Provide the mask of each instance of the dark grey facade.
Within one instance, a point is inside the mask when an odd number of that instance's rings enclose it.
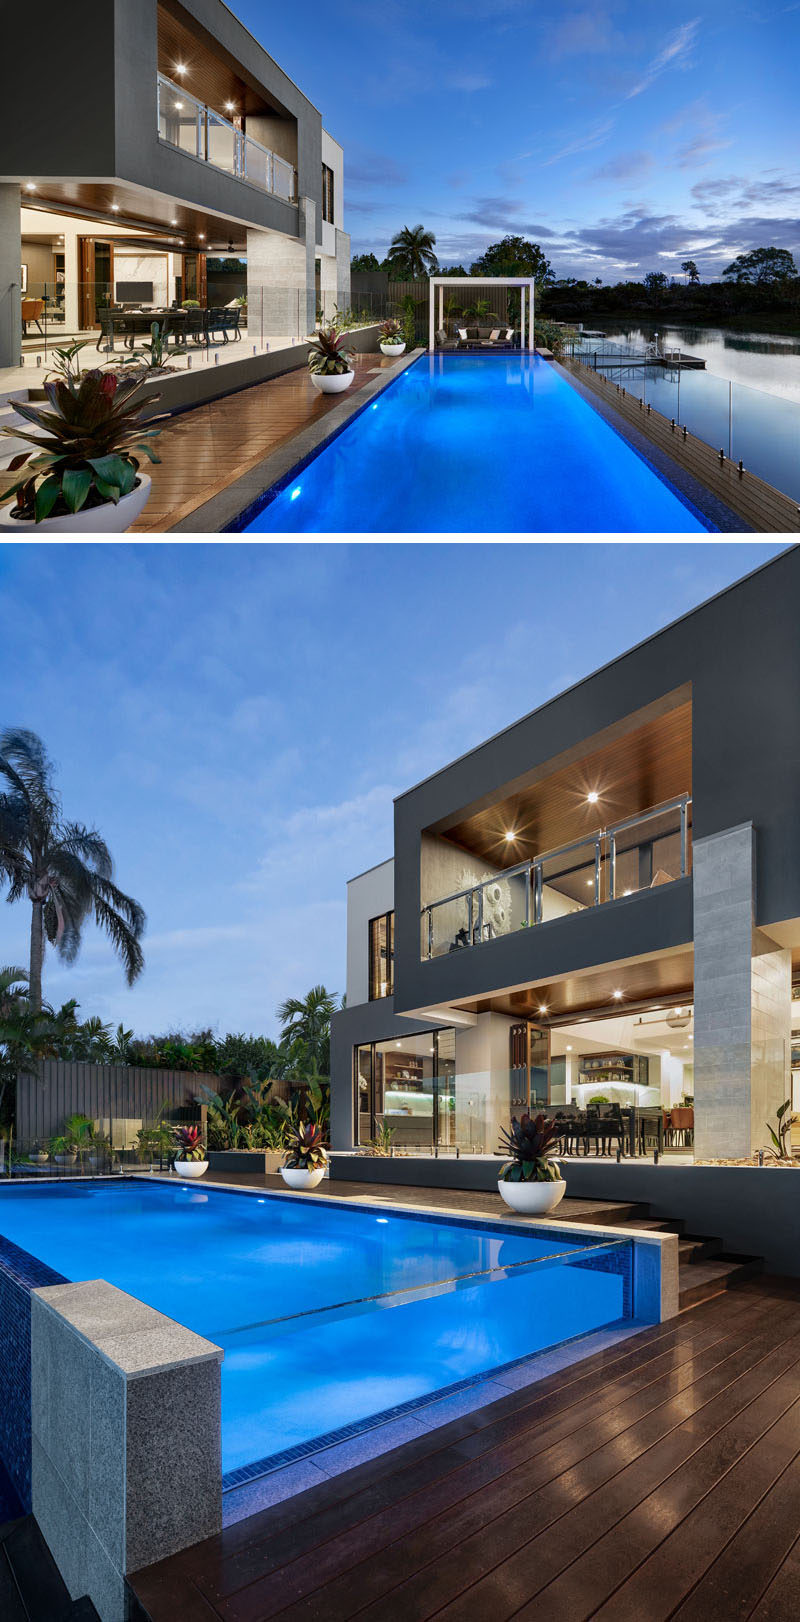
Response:
[[[385,1034],[392,1035],[404,1018],[447,1021],[453,1010],[468,1018],[490,1008],[511,1014],[528,992],[534,1007],[536,986],[600,985],[613,965],[620,984],[670,988],[683,968],[682,997],[694,1001],[694,1085],[698,1154],[747,1155],[764,1140],[765,1125],[790,1088],[792,955],[800,958],[800,845],[797,834],[800,793],[800,751],[796,744],[800,714],[800,548],[793,548],[404,794],[395,801],[394,887],[395,917],[394,996]],[[424,845],[496,807],[535,803],[537,787],[572,760],[613,758],[632,729],[652,727],[654,757],[638,761],[641,803],[647,804],[647,776],[658,779],[659,726],[668,750],[670,715],[690,709],[690,743],[685,746],[686,790],[690,793],[692,858],[685,876],[564,916],[428,959],[420,936]],[[334,1041],[334,1093],[338,1148],[348,1146],[346,1120],[352,1094],[352,1042],[377,1039],[378,1002],[337,1017]]]

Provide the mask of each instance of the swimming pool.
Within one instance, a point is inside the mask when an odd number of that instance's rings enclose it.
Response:
[[[409,367],[257,512],[233,527],[254,533],[297,532],[704,532],[712,528],[552,365],[532,355],[426,355]]]
[[[133,1181],[10,1188],[0,1193],[0,1233],[74,1282],[101,1277],[222,1346],[222,1453],[226,1484],[233,1485],[281,1456],[500,1366],[631,1315],[629,1242],[570,1243],[560,1231],[550,1233],[368,1210],[282,1196],[256,1196]]]

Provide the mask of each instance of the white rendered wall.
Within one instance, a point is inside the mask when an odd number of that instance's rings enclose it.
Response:
[[[346,993],[348,1009],[369,1002],[369,920],[394,910],[394,859],[390,859],[349,881],[347,893],[347,966]]]

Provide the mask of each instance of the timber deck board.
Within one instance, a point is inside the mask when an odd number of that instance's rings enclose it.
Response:
[[[154,1622],[345,1622],[425,1622],[434,1616],[464,1622],[547,1615],[550,1622],[663,1622],[674,1616],[685,1622],[782,1622],[797,1613],[800,1599],[800,1543],[797,1506],[800,1483],[800,1283],[761,1277],[635,1336],[254,1516],[130,1579],[143,1613]]]
[[[318,393],[304,367],[193,408],[159,423],[160,435],[153,445],[162,462],[148,466],[153,485],[151,495],[143,514],[126,533],[162,533],[191,514],[281,446],[341,404],[342,395]],[[365,354],[354,356],[355,378],[348,395],[356,395],[381,364],[381,355]]]

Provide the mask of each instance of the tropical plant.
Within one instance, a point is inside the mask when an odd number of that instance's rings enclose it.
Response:
[[[177,1126],[174,1130],[174,1136],[178,1146],[178,1150],[176,1158],[179,1161],[199,1162],[205,1159],[205,1149],[202,1137],[202,1130],[198,1125]]]
[[[519,1120],[512,1116],[510,1131],[501,1130],[502,1148],[510,1157],[499,1173],[499,1180],[514,1182],[532,1181],[539,1182],[559,1181],[561,1176],[558,1164],[552,1157],[555,1153],[558,1128],[556,1121],[546,1118],[541,1112],[534,1119],[527,1113]]]
[[[187,298],[182,300],[181,307],[185,309],[194,308],[200,308],[200,301],[193,298]]]
[[[64,1125],[64,1134],[68,1142],[79,1150],[88,1148],[91,1140],[94,1128],[92,1119],[81,1113],[74,1113],[66,1118]]]
[[[537,319],[534,324],[534,343],[539,347],[549,349],[556,358],[561,358],[566,347],[578,340],[579,334],[575,328],[544,319]]]
[[[404,341],[401,324],[396,318],[388,318],[381,323],[379,329],[379,342],[387,344],[398,344]]]
[[[78,340],[67,346],[53,350],[52,371],[49,375],[54,380],[61,380],[74,392],[80,380],[81,372],[79,357],[82,350],[87,347],[88,340]]]
[[[135,398],[140,386],[122,385],[115,374],[91,370],[69,385],[63,378],[45,381],[44,388],[49,407],[17,401],[14,409],[39,432],[29,433],[17,427],[0,430],[28,441],[32,448],[13,457],[5,474],[0,474],[0,492],[4,499],[16,495],[12,516],[38,523],[51,516],[70,514],[111,503],[116,504],[133,490],[137,482],[141,455],[153,462],[160,461],[149,442],[160,430],[143,426],[141,402]]]
[[[611,1101],[606,1095],[600,1094],[594,1094],[588,1101],[589,1106],[597,1105],[608,1105]]]
[[[168,342],[159,323],[155,320],[150,327],[151,338],[150,342],[132,350],[122,364],[128,366],[133,365],[138,367],[143,361],[147,369],[157,370],[162,368],[167,354]]]
[[[394,1129],[384,1120],[376,1133],[375,1137],[370,1141],[369,1154],[375,1157],[388,1157],[392,1153],[394,1134]]]
[[[241,1118],[241,1106],[238,1100],[231,1094],[224,1096],[203,1084],[195,1096],[197,1102],[206,1106],[208,1114],[208,1140],[211,1147],[222,1150],[248,1147],[246,1125]]]
[[[113,859],[105,841],[96,829],[64,820],[60,800],[53,784],[53,768],[41,740],[32,732],[12,728],[0,735],[0,782],[6,785],[0,796],[0,879],[8,885],[7,901],[13,903],[27,896],[32,908],[29,978],[29,1007],[36,1014],[42,1008],[42,982],[45,942],[52,944],[63,961],[71,964],[78,955],[83,927],[90,916],[105,931],[124,966],[129,986],[145,967],[140,942],[146,919],[140,904],[120,890],[113,881]]]
[[[793,1119],[791,1098],[787,1098],[776,1112],[776,1128],[766,1123],[773,1147],[771,1150],[766,1151],[772,1158],[784,1162],[792,1162],[791,1137],[791,1130]]]
[[[344,335],[335,325],[320,329],[315,340],[309,347],[307,363],[309,371],[315,375],[340,375],[351,371],[353,351],[345,345]]]
[[[400,230],[392,239],[387,258],[390,267],[399,278],[413,280],[422,279],[437,271],[438,263],[435,251],[436,236],[420,224],[412,228],[406,227]]]
[[[69,1157],[71,1160],[77,1158],[77,1146],[65,1132],[54,1136],[49,1141],[49,1150],[55,1156]]]
[[[285,1168],[312,1171],[327,1166],[328,1157],[324,1147],[322,1131],[319,1125],[312,1121],[306,1121],[289,1127],[287,1134],[287,1146],[284,1162]]]
[[[288,1048],[299,1040],[303,1045],[302,1055],[298,1054],[303,1068],[307,1067],[309,1074],[328,1075],[330,1071],[330,1020],[337,1007],[336,993],[329,993],[323,985],[316,985],[303,999],[287,998],[278,1007],[276,1014],[281,1024],[282,1045]]]

